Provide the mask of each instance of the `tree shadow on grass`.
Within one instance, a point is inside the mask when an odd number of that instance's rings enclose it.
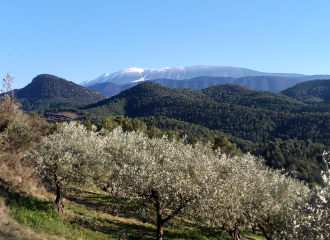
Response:
[[[148,220],[148,224],[144,225],[123,222],[119,220],[112,220],[104,218],[95,218],[91,221],[83,219],[74,219],[71,223],[72,225],[82,227],[94,231],[101,232],[116,239],[156,239],[156,225],[155,218],[150,217]],[[71,189],[73,192],[67,194],[66,198],[71,201],[100,212],[106,213],[114,216],[139,219],[141,216],[141,212],[136,209],[142,209],[142,206],[137,204],[133,205],[127,204],[123,204],[124,199],[114,196],[107,196],[86,190],[76,189]],[[227,235],[215,229],[190,223],[183,220],[174,219],[165,224],[164,235],[164,239],[229,239]]]
[[[143,226],[139,225],[125,223],[117,221],[113,221],[106,219],[98,219],[95,221],[99,224],[92,224],[88,225],[84,224],[82,227],[86,228],[93,231],[101,232],[112,237],[116,239],[155,239],[156,234],[156,230],[154,226],[148,225]]]
[[[119,217],[132,218],[140,218],[143,205],[139,204],[141,203],[129,201],[126,199],[111,195],[112,196],[105,196],[105,195],[84,190],[79,190],[71,188],[71,190],[66,194],[65,198],[75,203],[79,204],[97,211],[109,214],[115,216]]]
[[[81,227],[89,230],[94,231],[100,232],[109,236],[116,239],[129,239],[133,240],[146,239],[156,239],[156,227],[149,224],[144,225],[137,225],[120,222],[116,221],[112,221],[107,219],[96,219],[94,224],[92,223],[85,223],[81,225]],[[227,238],[222,238],[222,234],[218,232],[215,234],[207,236],[192,230],[192,231],[187,230],[185,231],[179,230],[181,231],[171,230],[165,228],[164,233],[164,239],[223,239]]]
[[[9,206],[18,206],[21,208],[25,208],[26,210],[35,211],[44,211],[46,212],[53,211],[53,206],[52,208],[53,203],[45,200],[41,200],[35,197],[23,193],[15,192],[7,192],[6,196],[6,204]]]

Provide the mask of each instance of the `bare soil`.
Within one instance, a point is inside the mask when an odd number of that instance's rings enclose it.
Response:
[[[73,120],[77,118],[78,117],[78,113],[77,112],[65,111],[62,111],[58,112],[49,112],[45,113],[46,120],[49,122],[61,122]]]

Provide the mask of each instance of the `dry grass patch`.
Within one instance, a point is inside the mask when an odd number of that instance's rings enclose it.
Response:
[[[18,154],[5,152],[0,154],[0,184],[2,187],[6,187],[12,190],[18,191],[30,194],[37,197],[45,199],[53,199],[54,195],[47,192],[41,180],[35,175],[34,170],[31,166],[25,166],[22,161],[24,154],[22,153]]]

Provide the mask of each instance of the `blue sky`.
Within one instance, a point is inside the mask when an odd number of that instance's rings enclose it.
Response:
[[[292,0],[226,0],[113,0],[0,0],[1,17],[0,24],[0,73],[4,76],[8,72],[15,77],[14,88],[24,87],[38,74],[46,73],[55,75],[77,83],[95,78],[104,73],[114,72],[129,67],[151,68],[202,65],[242,67],[265,72],[284,72],[308,74],[330,74],[330,1]]]

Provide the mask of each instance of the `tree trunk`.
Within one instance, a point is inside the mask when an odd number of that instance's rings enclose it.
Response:
[[[238,228],[235,229],[230,231],[230,235],[233,239],[238,240],[240,240],[240,236]]]
[[[254,225],[252,227],[252,233],[255,234],[256,234],[256,227],[258,226]]]
[[[163,235],[164,223],[165,223],[162,218],[161,213],[162,215],[162,210],[158,202],[156,206],[157,212],[157,240],[163,240]]]
[[[260,224],[258,224],[259,229],[261,230],[264,236],[267,240],[272,240],[273,238],[273,237],[269,235],[269,234],[264,227]]]
[[[157,220],[157,240],[163,240],[163,235],[164,223],[159,223]]]
[[[55,210],[61,215],[62,215],[66,213],[63,202],[63,187],[56,174],[55,175],[55,179],[54,177],[56,188],[56,195],[55,206]]]

